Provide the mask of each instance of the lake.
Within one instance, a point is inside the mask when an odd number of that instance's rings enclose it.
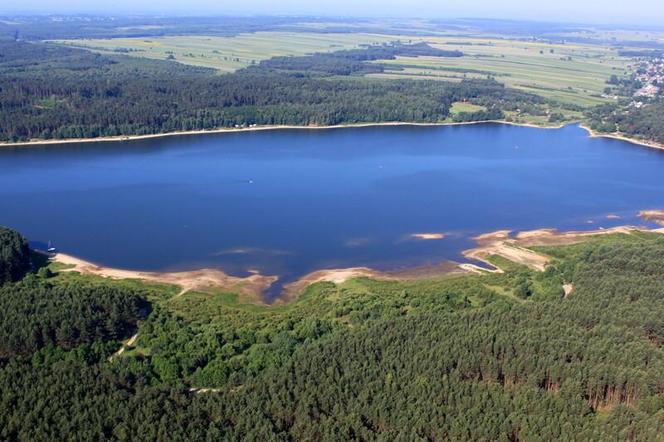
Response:
[[[143,270],[179,270],[214,267],[239,276],[253,269],[291,281],[315,269],[366,266],[384,270],[462,260],[460,251],[473,245],[472,236],[500,229],[522,230],[539,228],[588,229],[640,222],[635,215],[641,208],[664,208],[664,153],[615,140],[591,137],[577,126],[548,130],[493,124],[448,127],[377,127],[319,130],[286,130],[194,135],[130,141],[0,149],[0,224],[18,229],[37,245],[52,241],[59,250],[107,266]],[[445,239],[424,241],[411,236],[420,233],[442,233]],[[607,219],[609,213],[622,219]]]

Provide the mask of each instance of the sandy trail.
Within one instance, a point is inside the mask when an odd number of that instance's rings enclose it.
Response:
[[[178,295],[179,296],[191,290],[202,290],[219,289],[238,290],[242,293],[255,297],[259,296],[273,284],[278,278],[277,276],[266,276],[258,274],[253,274],[247,277],[234,277],[216,269],[204,269],[180,272],[146,272],[117,269],[100,266],[66,254],[58,253],[51,260],[70,267],[61,271],[71,271],[113,279],[136,279],[153,282],[169,284],[180,286],[182,290]]]
[[[123,354],[127,348],[133,346],[136,341],[138,337],[138,333],[137,333],[131,337],[126,343],[123,343],[121,347],[114,354],[109,357],[109,361],[111,361],[115,358]]]

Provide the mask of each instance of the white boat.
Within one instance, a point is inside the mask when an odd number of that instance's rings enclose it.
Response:
[[[56,253],[57,251],[58,250],[54,247],[52,245],[51,241],[48,242],[47,252],[50,253]]]

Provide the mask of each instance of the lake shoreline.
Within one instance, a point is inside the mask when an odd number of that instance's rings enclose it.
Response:
[[[641,146],[659,150],[664,150],[664,144],[660,143],[642,140],[635,138],[629,137],[618,132],[614,133],[604,133],[596,131],[589,127],[584,124],[579,124],[579,127],[587,131],[591,138],[605,138],[618,140]]]
[[[177,296],[181,296],[190,291],[230,290],[239,289],[247,302],[266,306],[283,304],[293,301],[310,285],[322,282],[341,284],[353,278],[367,278],[386,281],[397,281],[430,279],[456,275],[503,273],[501,269],[494,266],[490,261],[490,256],[499,256],[517,264],[523,265],[537,271],[544,271],[551,258],[531,249],[536,246],[561,246],[575,244],[599,235],[628,234],[635,232],[650,232],[664,234],[664,228],[649,228],[641,226],[624,225],[585,231],[561,231],[551,228],[546,228],[524,231],[500,230],[479,235],[473,238],[476,246],[461,253],[466,259],[481,262],[485,267],[468,262],[443,261],[436,265],[422,266],[389,271],[383,271],[368,267],[358,267],[316,270],[300,277],[295,281],[285,284],[278,296],[268,303],[263,296],[281,277],[262,275],[255,271],[249,277],[235,277],[224,273],[223,269],[205,268],[179,272],[151,272],[113,268],[100,265],[63,253],[49,254],[38,250],[34,251],[49,256],[49,261],[64,266],[61,272],[73,272],[115,280],[135,280],[179,286],[181,290]]]
[[[222,128],[206,130],[179,131],[153,134],[87,138],[73,138],[53,140],[44,140],[40,139],[22,142],[0,142],[0,148],[48,146],[83,143],[98,143],[131,141],[183,136],[232,133],[289,130],[325,130],[378,127],[435,127],[458,126],[489,124],[500,124],[513,126],[543,129],[562,129],[566,124],[547,126],[541,126],[529,123],[518,123],[499,120],[487,120],[485,121],[459,122],[391,122],[358,123],[323,126],[275,125],[233,128]]]
[[[181,287],[181,291],[175,296],[180,296],[190,291],[207,291],[211,289],[230,290],[237,290],[249,299],[260,300],[262,296],[279,278],[275,276],[261,275],[253,271],[249,276],[241,277],[232,276],[219,269],[206,268],[175,272],[156,272],[114,268],[97,264],[68,254],[60,253],[48,253],[38,250],[34,250],[38,253],[48,256],[50,262],[56,263],[64,267],[58,272],[78,272],[82,274],[96,276],[113,280],[139,280],[150,283],[168,284]]]
[[[184,136],[231,133],[289,130],[324,130],[377,127],[435,127],[458,126],[489,124],[499,124],[520,127],[555,130],[571,125],[577,125],[588,132],[591,138],[605,138],[614,139],[649,148],[664,150],[664,143],[651,142],[631,137],[618,133],[603,133],[596,131],[579,121],[545,126],[529,123],[521,123],[502,120],[483,120],[485,121],[455,122],[378,122],[344,124],[324,126],[278,125],[270,125],[250,127],[230,128],[222,128],[205,130],[179,131],[153,134],[87,138],[73,138],[53,140],[44,140],[40,139],[22,142],[0,142],[0,148],[51,146],[81,143],[98,143],[132,141]]]

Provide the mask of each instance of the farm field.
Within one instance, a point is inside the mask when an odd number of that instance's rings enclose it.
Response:
[[[607,80],[611,75],[628,75],[631,59],[619,56],[617,49],[593,44],[551,43],[463,36],[420,37],[409,35],[394,35],[363,33],[258,32],[231,37],[201,36],[178,36],[135,38],[69,40],[57,42],[106,54],[121,53],[126,55],[156,59],[171,59],[185,64],[214,68],[226,74],[275,56],[308,54],[354,48],[364,44],[382,43],[399,40],[413,43],[423,41],[442,49],[457,49],[465,53],[465,57],[399,57],[394,60],[376,61],[387,66],[386,72],[370,75],[375,78],[401,79],[405,78],[456,81],[466,78],[485,78],[490,75],[507,86],[530,92],[561,103],[587,107],[612,101],[611,97],[602,96]]]
[[[492,76],[508,86],[543,96],[561,103],[578,105],[585,107],[610,101],[611,98],[602,96],[608,78],[612,75],[627,75],[631,59],[620,57],[615,49],[593,45],[565,44],[554,44],[511,40],[456,37],[452,38],[426,38],[427,42],[439,48],[454,48],[464,52],[466,56],[458,58],[421,57],[417,58],[401,57],[395,60],[380,61],[395,69],[372,76],[383,78],[410,78],[442,80],[446,81],[467,78],[484,78]]]
[[[356,48],[361,44],[381,43],[395,40],[390,36],[359,33],[307,33],[285,32],[259,32],[250,34],[243,34],[233,37],[201,36],[170,36],[164,37],[68,40],[55,42],[70,46],[83,48],[106,54],[123,54],[133,56],[164,60],[172,56],[175,61],[190,65],[213,68],[223,72],[232,72],[263,60],[277,56],[292,55],[303,55],[312,53]]]

